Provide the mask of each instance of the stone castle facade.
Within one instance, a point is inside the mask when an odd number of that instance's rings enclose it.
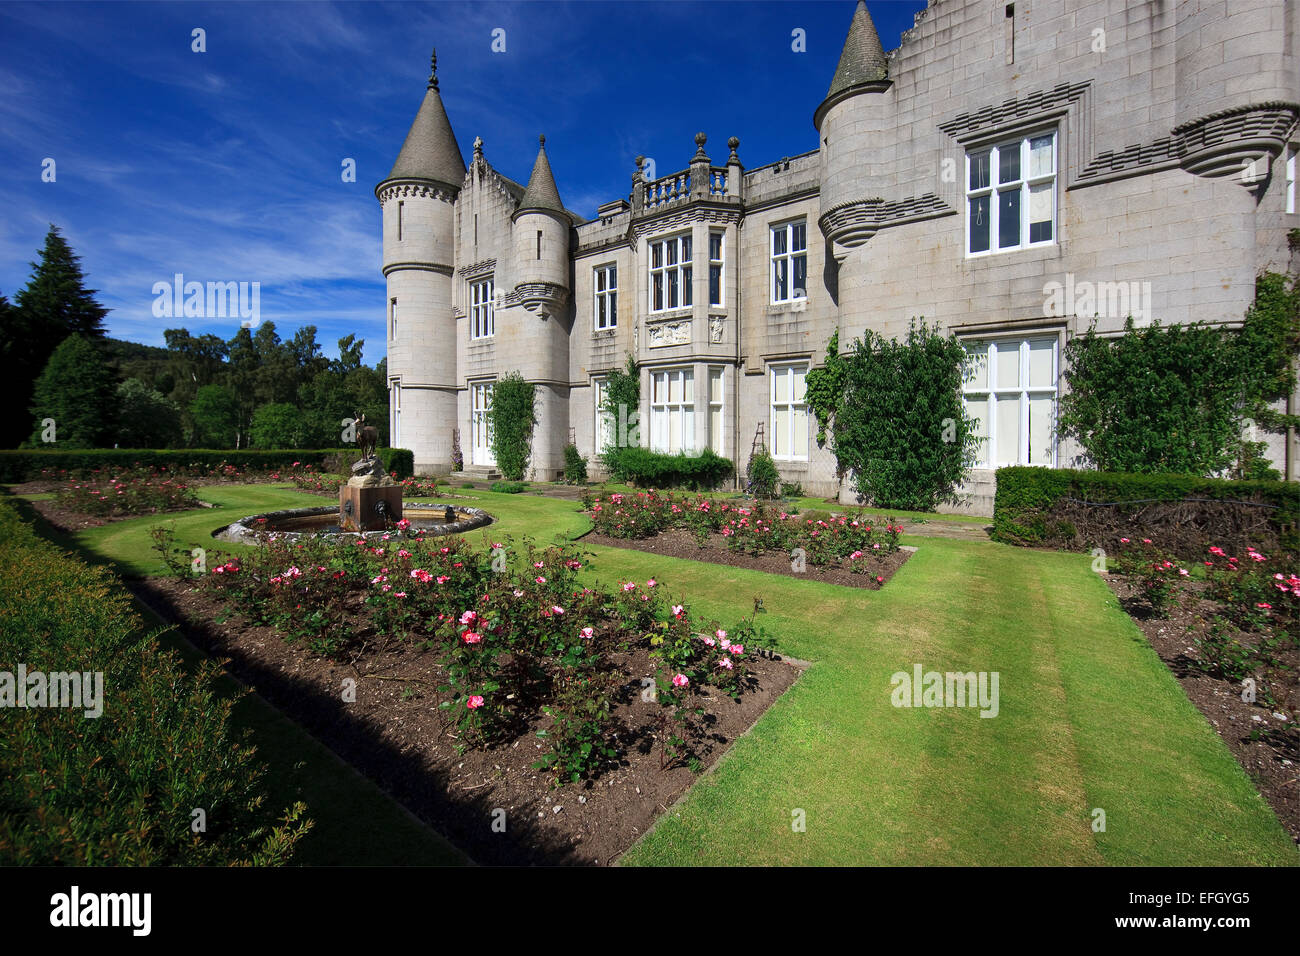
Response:
[[[803,378],[838,328],[843,349],[866,329],[900,337],[918,316],[962,337],[972,358],[963,396],[985,439],[964,508],[990,514],[994,468],[1011,463],[1071,466],[1079,450],[1054,435],[1064,343],[1095,321],[1100,332],[1118,332],[1130,313],[1136,321],[1240,323],[1259,272],[1295,267],[1287,231],[1299,227],[1295,175],[1300,96],[1300,4],[1276,0],[932,0],[895,51],[884,52],[865,4],[859,2],[825,100],[808,106],[820,140],[815,151],[746,169],[733,137],[724,157],[700,135],[684,169],[651,179],[639,158],[629,196],[604,203],[589,222],[563,207],[542,142],[526,186],[494,170],[477,139],[467,168],[441,100],[435,73],[390,175],[375,188],[383,210],[392,445],[413,448],[419,473],[449,472],[456,429],[466,471],[491,470],[485,413],[494,379],[516,370],[538,387],[533,477],[555,478],[570,440],[588,457],[630,430],[598,414],[604,377],[633,354],[641,369],[641,406],[631,436],[664,451],[712,448],[744,469],[757,435],[773,453],[783,476],[813,494],[851,498],[803,403]],[[1295,479],[1300,450],[1293,435],[1269,447],[1274,464]]]

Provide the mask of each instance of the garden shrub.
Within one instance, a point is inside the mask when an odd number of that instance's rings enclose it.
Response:
[[[517,371],[501,377],[494,385],[488,415],[492,432],[491,445],[497,466],[505,478],[514,481],[523,480],[528,467],[534,427],[537,423],[535,403],[535,385],[526,381]]]
[[[673,455],[654,452],[636,445],[607,450],[604,457],[606,465],[614,479],[639,486],[660,488],[681,487],[697,490],[715,488],[735,473],[733,462],[707,449],[698,455],[689,456],[684,453]]]
[[[518,481],[496,481],[490,486],[490,490],[496,492],[510,494],[518,494],[523,492],[528,488],[527,483]]]
[[[760,446],[751,456],[747,468],[747,493],[756,498],[772,500],[779,496],[780,476],[774,460],[765,446]]]
[[[781,484],[781,494],[782,498],[795,499],[803,497],[803,491],[801,483],[797,482],[783,482]]]
[[[587,459],[581,455],[576,445],[569,444],[564,448],[565,462],[564,478],[567,483],[576,484],[586,483],[588,463]]]
[[[192,674],[175,654],[160,647],[155,635],[144,636],[130,598],[107,569],[92,567],[39,538],[8,501],[0,501],[0,625],[0,668],[13,673],[21,663],[29,673],[103,672],[102,716],[86,717],[84,707],[5,708],[0,743],[0,863],[7,865],[277,865],[289,862],[311,823],[299,802],[278,816],[266,806],[265,769],[247,739],[230,725],[234,698],[215,692],[220,669],[210,662]],[[206,812],[206,833],[191,830],[196,807]]]
[[[978,444],[973,422],[960,399],[966,354],[959,340],[915,320],[902,343],[869,330],[848,355],[837,355],[838,336],[831,336],[825,365],[808,373],[807,401],[818,422],[820,443],[829,428],[839,473],[851,472],[859,498],[887,508],[932,511],[940,503],[955,500],[957,487],[966,479]]]
[[[1211,543],[1241,551],[1251,547],[1300,553],[1300,486],[1293,482],[1210,479],[1189,475],[1146,475],[1016,466],[998,469],[992,538],[1006,543],[1077,550],[1099,547],[1112,551],[1120,537],[1156,539],[1171,554],[1186,560],[1200,560]]]

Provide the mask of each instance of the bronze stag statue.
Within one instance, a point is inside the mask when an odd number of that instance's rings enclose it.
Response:
[[[363,413],[356,416],[357,436],[358,443],[363,459],[375,458],[378,439],[378,431],[376,427],[365,423],[365,417]]]

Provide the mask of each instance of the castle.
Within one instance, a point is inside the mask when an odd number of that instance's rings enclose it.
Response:
[[[641,370],[640,444],[665,451],[711,448],[743,469],[759,432],[784,477],[814,495],[852,497],[829,451],[818,447],[804,400],[804,377],[837,329],[842,349],[866,329],[900,337],[917,316],[961,337],[972,360],[962,398],[980,422],[981,458],[966,487],[968,510],[990,514],[994,469],[1007,463],[1070,467],[1079,451],[1054,433],[1064,343],[1095,321],[1100,333],[1120,331],[1126,319],[1239,324],[1259,272],[1294,268],[1287,233],[1298,226],[1295,174],[1300,5],[1279,0],[931,0],[894,51],[885,53],[865,4],[859,1],[824,101],[808,107],[820,141],[815,151],[746,169],[734,136],[724,157],[700,134],[685,169],[650,179],[639,159],[629,195],[601,205],[589,222],[563,207],[542,140],[526,186],[492,168],[476,139],[468,168],[441,100],[436,70],[391,172],[374,190],[382,206],[392,444],[413,449],[419,473],[449,472],[457,435],[466,471],[486,475],[493,467],[486,417],[494,379],[516,370],[537,387],[537,421],[531,463],[535,478],[555,478],[570,441],[589,457],[628,430],[599,413],[605,376],[633,355]],[[1288,478],[1300,477],[1295,435],[1269,445],[1269,456]]]

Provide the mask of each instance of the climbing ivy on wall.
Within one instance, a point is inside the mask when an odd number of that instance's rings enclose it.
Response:
[[[965,412],[960,395],[965,353],[958,339],[914,320],[903,342],[868,331],[847,354],[839,355],[837,332],[828,342],[826,363],[807,374],[806,402],[818,421],[818,443],[825,445],[828,431],[840,473],[851,472],[858,495],[882,507],[927,511],[955,497],[956,487],[966,479],[977,447],[973,421]]]
[[[637,428],[640,393],[640,379],[639,366],[629,352],[624,370],[615,369],[608,373],[605,384],[605,398],[601,410],[609,416],[614,426],[614,440],[611,446],[603,450],[601,457],[606,469],[613,470],[620,446],[624,444],[638,445],[639,428]],[[620,405],[624,409],[623,416],[620,420]]]
[[[491,445],[497,466],[505,478],[514,481],[522,480],[528,467],[534,427],[537,423],[535,407],[535,386],[525,381],[518,372],[512,372],[498,380],[494,385],[488,415],[492,431]]]
[[[1084,449],[1083,462],[1104,471],[1143,473],[1177,473],[1259,479],[1280,477],[1263,456],[1264,442],[1243,440],[1242,431],[1250,420],[1265,431],[1281,432],[1300,423],[1300,419],[1269,407],[1291,393],[1296,383],[1294,360],[1300,347],[1300,292],[1293,278],[1268,272],[1257,280],[1256,297],[1246,313],[1240,331],[1197,324],[1135,328],[1130,317],[1121,336],[1101,339],[1092,327],[1065,346],[1067,393],[1060,399],[1058,434],[1074,439]]]

